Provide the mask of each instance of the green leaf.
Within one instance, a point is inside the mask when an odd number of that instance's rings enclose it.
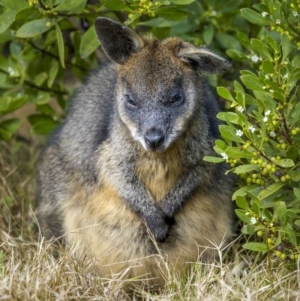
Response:
[[[11,102],[11,97],[9,96],[4,96],[0,98],[0,115],[1,117],[1,112],[5,112],[7,109],[9,105],[10,100]]]
[[[55,128],[60,124],[58,122],[53,120],[52,117],[45,115],[33,115],[35,116],[34,120],[33,118],[30,119],[31,116],[28,117],[29,120],[32,124],[33,122],[32,132],[37,134],[44,135],[48,134]]]
[[[295,69],[294,69],[291,74],[288,80],[288,84],[293,83],[291,82],[300,80],[300,67]]]
[[[54,24],[52,19],[48,18],[42,18],[44,19],[39,19],[28,22],[23,25],[18,29],[16,33],[16,37],[23,38],[28,38],[36,36],[45,32],[49,30]],[[46,25],[51,24],[49,27]]]
[[[292,160],[296,160],[298,156],[299,151],[297,147],[293,145],[290,145],[287,150],[286,157]]]
[[[283,33],[281,37],[282,56],[281,61],[284,62],[285,62],[287,57],[289,54],[291,50],[291,42],[289,38],[286,33]]]
[[[243,209],[235,209],[235,212],[239,219],[244,222],[248,224],[252,223],[251,222],[251,218],[247,215],[246,216],[247,211]]]
[[[27,2],[24,0],[1,0],[0,3],[0,5],[4,6],[5,8],[10,9],[16,11],[18,11],[29,6]]]
[[[203,159],[203,161],[215,163],[219,163],[225,161],[223,158],[210,156],[205,156]]]
[[[125,4],[125,1],[119,0],[101,0],[101,2],[105,7],[114,11],[122,11],[133,12],[133,11],[129,6]]]
[[[55,23],[56,31],[57,44],[58,48],[59,56],[62,67],[65,68],[64,47],[64,42],[63,38],[62,33],[59,26],[56,24]]]
[[[260,82],[258,78],[254,76],[249,74],[244,74],[246,75],[241,75],[240,77],[244,85],[248,88],[252,90],[254,90],[264,92],[264,88],[263,90],[264,85]]]
[[[294,187],[293,190],[295,196],[299,201],[300,199],[300,189],[296,187]]]
[[[261,200],[271,195],[277,191],[285,185],[285,184],[281,182],[277,182],[272,184],[271,185],[264,189],[258,194],[258,198]]]
[[[15,17],[15,21],[20,21],[22,20],[24,24],[24,20],[28,18],[33,15],[36,11],[36,8],[34,7],[27,7],[29,8],[25,8],[18,11]]]
[[[300,220],[296,220],[294,223],[295,225],[300,227]]]
[[[219,127],[221,134],[223,138],[228,140],[231,141],[243,143],[244,142],[240,137],[236,135],[236,131],[235,131],[230,127],[226,125],[220,125]]]
[[[237,206],[243,209],[248,210],[249,208],[248,202],[246,201],[245,197],[241,196],[237,196],[236,201]]]
[[[300,246],[297,243],[296,232],[291,225],[292,224],[287,223],[284,229],[282,230],[285,231],[287,235],[290,242],[296,247]]]
[[[246,173],[251,171],[256,170],[259,168],[258,165],[254,164],[244,164],[246,165],[242,165],[237,167],[233,169],[233,172],[237,174]]]
[[[270,60],[265,60],[264,62],[263,60],[262,67],[263,71],[266,73],[273,74],[275,72],[273,64]]]
[[[275,202],[274,206],[273,221],[276,221],[278,218],[280,221],[282,226],[286,224],[287,209],[286,206],[285,202],[281,201],[277,202]]]
[[[55,59],[51,61],[51,65],[50,66],[48,79],[47,84],[49,88],[52,87],[53,84],[56,77],[58,73],[59,67],[58,63]]]
[[[242,233],[250,235],[253,235],[255,232],[255,227],[253,225],[249,224],[248,225],[244,225],[244,227],[242,229]]]
[[[7,96],[1,99],[0,100],[0,113],[1,111],[4,112],[6,114],[14,111],[23,106],[27,98],[28,97],[24,95],[13,98],[8,96]]]
[[[211,25],[209,25],[205,27],[203,34],[203,39],[205,43],[205,44],[209,45],[212,41],[214,36],[214,27]]]
[[[216,146],[220,148],[221,150],[225,150],[227,148],[227,144],[222,140],[219,139],[215,141]]]
[[[235,100],[232,96],[230,92],[229,92],[227,88],[223,87],[217,87],[217,91],[219,95],[223,98],[228,100],[232,102],[235,102]]]
[[[71,11],[75,9],[82,4],[83,0],[64,0],[60,2],[61,3],[52,10],[56,11]]]
[[[92,53],[99,47],[100,43],[97,36],[94,25],[93,25],[86,31],[81,40],[79,51],[81,58],[86,58]]]
[[[296,55],[292,60],[292,66],[295,67],[300,66],[300,54]]]
[[[234,49],[240,51],[242,50],[239,41],[233,36],[228,34],[218,33],[215,35],[218,42],[223,49]]]
[[[179,21],[184,19],[188,17],[189,13],[187,12],[174,7],[164,6],[155,10],[155,14],[159,17],[166,18],[164,19],[175,21]]]
[[[19,127],[21,123],[20,119],[16,118],[12,118],[4,121],[0,123],[0,127],[1,129],[6,131],[12,134],[16,132]]]
[[[241,188],[235,191],[232,196],[232,200],[236,200],[237,196],[246,196],[248,191],[252,189],[257,187],[257,185],[251,185],[249,186],[244,186]]]
[[[270,46],[271,46],[274,51],[279,52],[279,47],[276,41],[269,35],[267,35],[266,38],[266,40]]]
[[[228,157],[233,159],[246,158],[251,159],[253,156],[253,154],[249,152],[244,150],[240,150],[239,148],[235,147],[230,147],[226,149],[226,153],[228,156]]]
[[[50,93],[44,92],[43,91],[39,91],[36,99],[35,102],[37,105],[41,105],[45,104],[49,102],[51,96]]]
[[[247,8],[243,8],[242,10],[241,8],[241,14],[250,22],[259,25],[263,26],[265,25],[269,25],[273,22],[271,20],[264,18],[261,14],[256,12],[251,9]]]
[[[250,50],[251,47],[249,38],[245,33],[241,32],[237,32],[237,37],[240,43],[246,48]]]
[[[163,18],[159,17],[157,18],[156,18],[141,22],[137,23],[140,25],[143,25],[152,27],[163,28],[168,27],[172,27],[181,23],[178,21],[174,21],[166,20]]]
[[[247,243],[243,245],[243,248],[246,249],[253,251],[262,252],[264,252],[268,251],[267,245],[265,243],[253,242],[249,242],[251,243]]]
[[[293,181],[298,182],[300,181],[300,172],[298,171],[292,170],[288,170],[287,173],[291,178]]]
[[[217,118],[221,120],[229,122],[235,124],[239,124],[239,117],[236,113],[232,112],[220,112],[219,114],[218,112]]]
[[[166,27],[160,28],[154,27],[151,29],[151,33],[156,37],[159,39],[163,39],[169,36],[170,34],[171,29],[170,27]]]
[[[285,168],[293,167],[295,165],[293,160],[289,159],[282,159],[280,160],[274,160],[274,163],[279,166]]]
[[[172,3],[178,5],[187,5],[195,1],[196,0],[168,0]]]
[[[35,85],[40,86],[41,86],[48,77],[48,74],[46,72],[42,72],[40,73],[35,76],[33,81]]]
[[[261,40],[256,39],[252,39],[251,42],[252,48],[257,52],[263,57],[267,59],[272,60],[272,56],[271,56],[267,47]]]
[[[12,135],[11,133],[7,131],[0,128],[0,139],[2,140],[6,140],[6,141],[11,139]]]
[[[0,21],[1,19],[0,26],[0,34],[7,30],[14,21],[14,19],[16,15],[16,11],[14,10],[6,9],[0,16]]]
[[[246,55],[242,52],[234,49],[228,49],[227,51],[226,49],[226,54],[231,58],[235,60],[243,61],[244,60],[248,59]]]

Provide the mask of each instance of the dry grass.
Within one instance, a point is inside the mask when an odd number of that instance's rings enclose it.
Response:
[[[196,262],[186,279],[180,279],[170,272],[165,290],[159,293],[151,294],[139,289],[132,295],[127,295],[119,289],[127,280],[121,275],[113,276],[109,279],[100,279],[95,271],[93,261],[84,260],[80,261],[75,258],[71,249],[64,246],[54,246],[52,242],[45,242],[39,232],[34,212],[36,197],[35,193],[36,189],[34,170],[37,161],[38,147],[34,145],[29,146],[16,142],[0,143],[0,205],[1,209],[0,220],[0,300],[18,300],[22,301],[43,300],[195,300],[215,301],[228,300],[300,300],[300,276],[299,271],[288,271],[283,265],[271,269],[267,267],[266,261],[257,263],[246,254],[239,253],[236,246],[231,248],[231,255],[221,259],[218,263],[204,266]]]

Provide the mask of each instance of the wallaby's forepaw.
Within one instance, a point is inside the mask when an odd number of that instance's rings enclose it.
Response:
[[[164,242],[167,238],[169,235],[170,228],[170,224],[166,221],[163,215],[158,215],[160,216],[154,215],[156,216],[149,216],[145,218],[145,221],[147,225],[153,236],[157,242]]]

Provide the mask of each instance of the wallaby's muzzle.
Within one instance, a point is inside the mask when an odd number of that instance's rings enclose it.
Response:
[[[150,149],[148,150],[153,151],[159,150],[159,149],[162,145],[165,139],[164,133],[159,129],[153,128],[149,130],[148,130],[144,136],[144,137],[146,144]]]

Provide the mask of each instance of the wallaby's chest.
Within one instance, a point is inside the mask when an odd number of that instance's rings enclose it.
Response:
[[[142,157],[139,161],[137,165],[136,171],[141,181],[146,187],[156,202],[160,202],[170,190],[176,183],[182,172],[182,164],[178,155],[174,154],[161,158],[157,158],[158,156],[154,155],[152,156]]]

